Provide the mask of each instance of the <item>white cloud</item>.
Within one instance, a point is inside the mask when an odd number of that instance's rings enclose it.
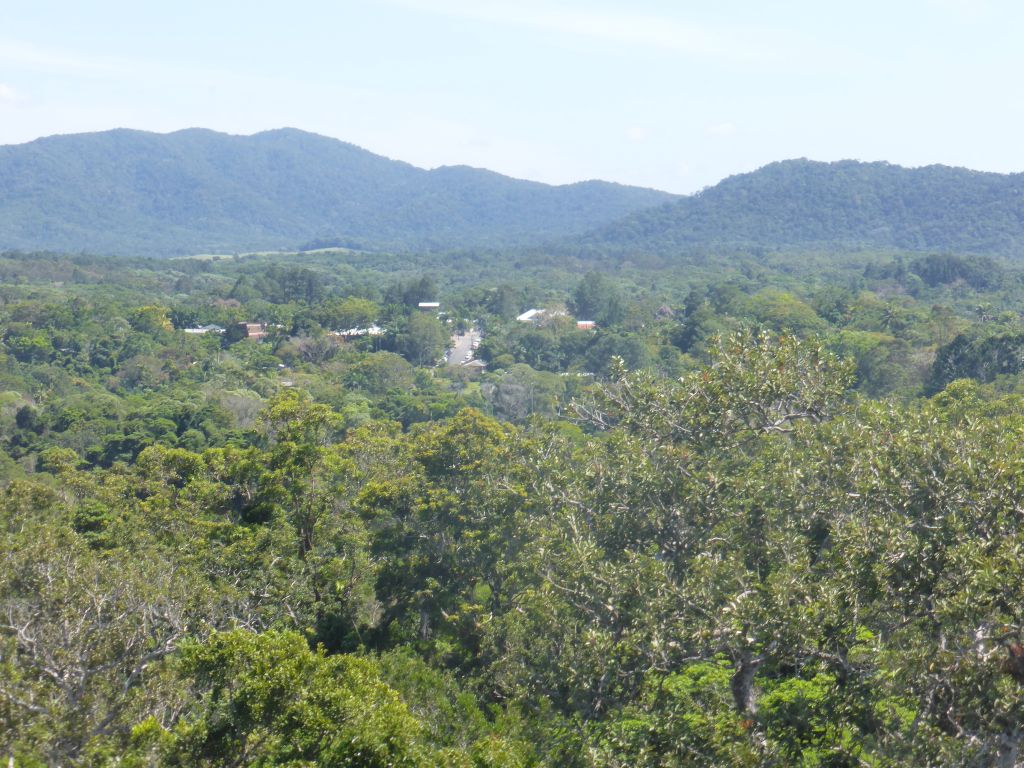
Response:
[[[393,0],[396,4],[420,11],[497,24],[524,27],[618,44],[671,51],[701,57],[747,60],[779,57],[782,48],[768,48],[768,36],[751,29],[739,28],[721,28],[685,22],[671,16],[565,7],[558,7],[479,0],[472,2],[462,0]]]
[[[705,134],[709,136],[720,137],[724,137],[736,135],[738,128],[735,123],[729,121],[710,125],[705,128]]]
[[[4,83],[0,83],[0,103],[7,103],[16,101],[20,98],[18,92],[12,87]]]

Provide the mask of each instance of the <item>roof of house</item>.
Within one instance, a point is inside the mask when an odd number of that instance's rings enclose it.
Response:
[[[384,334],[384,329],[374,324],[365,328],[358,327],[344,330],[329,331],[330,335],[344,337],[375,336]]]
[[[208,325],[182,329],[185,333],[192,334],[221,333],[224,333],[225,330],[222,326],[212,325]]]

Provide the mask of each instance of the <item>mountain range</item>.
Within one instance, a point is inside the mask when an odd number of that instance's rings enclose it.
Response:
[[[915,251],[954,251],[1024,258],[1024,174],[996,174],[938,165],[910,169],[883,162],[866,163],[848,160],[828,163],[800,159],[772,163],[753,172],[733,176],[701,192],[652,209],[636,212],[581,239],[582,247],[609,252],[645,252],[666,254],[719,247],[761,247],[796,250],[815,248],[879,248]]]
[[[292,248],[311,241],[368,249],[434,249],[523,246],[578,235],[641,209],[674,199],[669,193],[597,181],[555,186],[509,178],[489,171],[462,166],[426,170],[380,156],[345,142],[293,129],[279,129],[248,136],[234,136],[203,129],[189,129],[167,134],[120,129],[103,132],[47,137],[24,144],[0,146],[0,249],[37,249],[156,256]]]
[[[428,250],[535,247],[578,253],[674,255],[697,249],[730,248],[814,249],[843,247],[962,252],[1024,258],[1024,174],[994,174],[936,165],[912,169],[881,162],[787,160],[734,176],[689,197],[595,180],[560,186],[514,179],[486,170],[455,165],[425,170],[334,139],[289,128],[238,137],[198,128],[163,134],[121,129],[106,132],[48,137],[24,144],[0,146],[0,249],[45,250],[158,256],[340,246],[372,250]]]

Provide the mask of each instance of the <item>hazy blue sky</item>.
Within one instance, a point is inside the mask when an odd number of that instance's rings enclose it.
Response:
[[[165,131],[197,125],[240,134],[288,125],[332,136],[417,165],[468,164],[554,184],[596,177],[686,193],[782,158],[887,160],[906,165],[941,163],[998,171],[1024,171],[1024,3],[996,0],[813,0],[660,1],[562,0],[549,1],[417,0],[248,2],[113,0],[9,0],[0,3],[0,143],[16,143],[51,134],[129,127]]]

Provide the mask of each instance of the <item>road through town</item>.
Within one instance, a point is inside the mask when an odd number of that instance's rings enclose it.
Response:
[[[466,354],[472,352],[472,344],[474,340],[479,339],[479,332],[473,330],[462,334],[456,334],[451,337],[452,347],[449,353],[447,364],[451,367],[461,366],[467,361]]]

